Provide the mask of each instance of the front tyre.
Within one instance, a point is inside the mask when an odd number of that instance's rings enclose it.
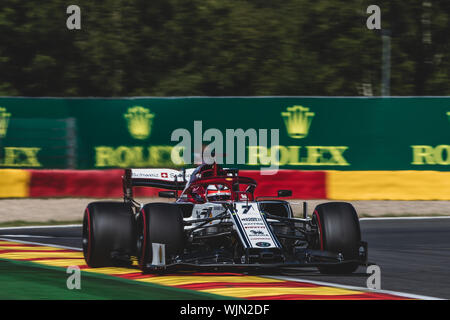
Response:
[[[84,258],[89,267],[105,267],[114,266],[124,262],[135,252],[135,222],[132,208],[130,204],[119,202],[92,202],[87,207],[84,214],[82,241]]]
[[[139,258],[139,266],[144,270],[146,265],[152,262],[153,253],[152,250],[152,243],[165,244],[166,260],[172,256],[176,255],[181,252],[184,247],[185,241],[183,218],[183,213],[178,205],[169,203],[151,203],[144,206],[139,215],[137,221],[137,250]]]
[[[361,240],[361,235],[359,221],[357,214],[354,208],[350,203],[342,202],[329,202],[317,206],[313,214],[312,218],[318,228],[318,240],[317,249],[338,254],[342,254],[344,261],[359,259],[359,248]],[[354,262],[338,265],[317,267],[321,273],[330,274],[346,274],[354,272],[358,267],[359,263]]]

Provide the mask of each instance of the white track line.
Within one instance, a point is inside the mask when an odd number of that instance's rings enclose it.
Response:
[[[51,239],[55,239],[60,238],[62,237],[52,236],[47,236],[33,235],[29,235],[23,234],[25,235],[9,234],[2,234],[0,235],[1,237],[5,237],[24,238],[34,238]],[[64,237],[64,239],[79,239],[79,237]]]
[[[79,224],[74,224],[70,225],[54,225],[36,226],[29,226],[11,227],[0,227],[0,230],[4,230],[19,229],[32,229],[51,228],[65,228],[76,227],[80,227],[83,225]]]
[[[47,236],[33,235],[29,235],[5,234],[1,234],[2,237],[9,237],[26,238],[39,238],[50,239],[59,238],[61,237],[51,236]],[[78,239],[78,237],[63,237],[66,239]]]
[[[360,291],[375,293],[387,294],[399,296],[407,298],[417,299],[424,300],[447,300],[445,299],[428,296],[413,294],[401,292],[386,290],[377,290],[361,287],[347,285],[343,285],[334,283],[309,280],[290,277],[284,276],[263,276],[268,278],[284,280],[288,281],[303,282],[320,285],[340,288],[345,289]]]
[[[419,220],[438,219],[450,219],[450,216],[428,216],[430,217],[424,216],[416,216],[418,217],[412,216],[408,216],[410,217],[371,217],[361,218],[358,220],[363,221],[367,221],[386,220]]]
[[[65,249],[80,251],[83,249],[79,248],[66,246],[50,244],[37,242],[28,241],[16,240],[17,239],[4,238],[0,237],[0,240],[3,241],[15,242],[20,243],[27,244],[31,244],[43,246],[60,248]]]

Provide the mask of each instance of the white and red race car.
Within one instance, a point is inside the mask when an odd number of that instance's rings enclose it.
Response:
[[[133,260],[137,260],[141,269],[146,272],[169,270],[182,270],[269,269],[277,270],[287,267],[316,267],[323,273],[350,273],[355,271],[359,265],[368,265],[367,243],[362,241],[357,213],[351,204],[343,202],[329,202],[318,205],[310,218],[306,214],[306,202],[302,219],[294,217],[290,203],[279,198],[292,196],[291,190],[279,190],[277,196],[255,197],[254,193],[257,183],[254,179],[240,176],[238,169],[224,169],[215,164],[204,164],[194,169],[181,170],[165,169],[126,169],[123,178],[124,202],[92,202],[86,207],[83,224],[83,252],[87,264],[92,267],[101,267],[119,265],[131,265]],[[135,186],[168,189],[159,193],[159,197],[176,198],[173,203],[161,202],[140,204],[133,197],[133,190]]]

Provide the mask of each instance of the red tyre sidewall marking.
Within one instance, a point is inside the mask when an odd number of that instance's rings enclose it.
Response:
[[[88,244],[87,257],[87,261],[88,265],[90,263],[91,249],[92,241],[91,224],[90,213],[88,208],[86,208],[87,217],[88,223]]]
[[[314,212],[315,217],[316,216],[318,224],[320,236],[320,243],[321,251],[323,251],[324,250],[323,245],[323,230],[321,224],[320,217],[316,209]]]
[[[146,219],[144,210],[141,210],[141,212],[143,220],[143,228],[144,230],[143,235],[144,239],[143,240],[141,257],[140,262],[140,266],[142,270],[144,264],[146,251],[147,237],[147,232]]]

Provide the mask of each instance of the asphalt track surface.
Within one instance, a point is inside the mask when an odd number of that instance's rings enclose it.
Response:
[[[381,269],[381,289],[439,298],[450,299],[450,218],[439,218],[401,218],[389,219],[385,218],[361,219],[362,238],[369,243],[369,261],[378,265]],[[54,227],[36,227],[4,228],[0,229],[0,238],[76,248],[81,248],[81,226],[56,226]],[[333,275],[322,275],[315,269],[290,270],[277,274],[267,274],[267,276],[286,277],[291,279],[315,281],[361,287],[365,287],[368,276],[364,267],[360,267],[357,272],[349,276]]]

